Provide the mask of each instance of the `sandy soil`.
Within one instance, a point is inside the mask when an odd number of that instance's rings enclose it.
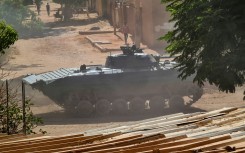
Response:
[[[111,28],[107,21],[99,20],[95,20],[97,14],[91,14],[91,19],[88,20],[88,17],[84,14],[82,14],[73,19],[78,21],[76,21],[65,23],[57,21],[53,16],[59,5],[51,3],[51,16],[47,16],[45,8],[45,0],[42,8],[40,17],[45,24],[46,22],[46,28],[45,32],[42,36],[38,36],[26,39],[21,39],[16,42],[10,55],[9,63],[4,67],[12,72],[12,77],[20,77],[27,74],[34,73],[39,73],[54,70],[63,67],[77,67],[82,64],[104,64],[107,53],[102,53],[91,45],[86,39],[84,35],[80,35],[77,33],[81,30],[85,31],[96,25],[97,26],[105,30],[110,30]],[[32,97],[35,106],[32,109],[34,113],[42,117],[44,121],[44,125],[38,127],[46,131],[51,135],[74,133],[80,132],[88,129],[111,125],[121,125],[125,122],[130,122],[136,120],[143,119],[158,115],[173,113],[168,110],[166,112],[159,114],[148,114],[132,116],[130,114],[125,116],[113,116],[99,117],[97,116],[89,118],[76,118],[69,116],[62,111],[64,110],[54,103],[54,102],[37,91],[32,91],[28,86],[27,91],[28,96]],[[187,113],[194,111],[208,111],[229,106],[240,107],[245,106],[245,102],[242,101],[243,88],[238,88],[237,93],[233,94],[220,93],[215,87],[207,85],[205,88],[205,92],[201,99],[193,105],[192,110],[182,110]],[[123,44],[123,40],[118,40],[117,44]],[[31,9],[35,10],[35,6],[30,6]]]

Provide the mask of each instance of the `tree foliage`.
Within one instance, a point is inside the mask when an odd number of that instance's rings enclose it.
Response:
[[[4,85],[5,82],[2,82],[9,74],[2,71],[1,70],[0,79],[0,133],[5,133],[9,132],[10,134],[14,134],[19,133],[23,131],[23,120],[22,107],[20,106],[21,102],[18,98],[17,90],[16,87],[12,89],[9,88],[8,93],[6,88]],[[0,52],[1,54],[5,53],[5,49],[14,43],[18,38],[17,31],[3,21],[4,20],[10,23],[15,26],[23,26],[23,21],[28,13],[28,11],[19,6],[21,0],[5,0],[0,2]],[[42,122],[41,118],[34,116],[30,109],[31,104],[30,100],[25,101],[26,105],[25,112],[26,110],[26,131],[29,135],[29,133],[35,133],[32,129]],[[10,118],[7,121],[7,115]],[[0,69],[2,65],[0,62]],[[7,100],[9,105],[7,107]],[[16,14],[18,16],[12,16]]]
[[[20,99],[19,99],[17,95],[18,93],[16,89],[14,88],[9,88],[8,91],[8,98],[9,104],[7,109],[7,94],[6,89],[5,82],[1,82],[0,85],[0,133],[8,133],[7,129],[9,129],[9,134],[13,134],[22,133],[23,131],[23,110],[21,104],[22,103]],[[27,134],[36,133],[32,130],[35,128],[40,124],[43,123],[42,119],[38,117],[34,116],[30,108],[32,104],[30,100],[26,100],[25,103],[26,109],[25,107],[26,117],[25,115],[26,123],[26,132]],[[7,112],[9,117],[9,122],[7,122]],[[40,132],[44,132],[45,134],[45,131],[40,130]]]
[[[20,36],[25,35],[30,33],[41,32],[43,24],[42,23],[40,19],[35,16],[37,15],[26,6],[23,5],[23,0],[1,0],[0,3],[0,20],[2,20],[9,24],[16,30],[17,30]]]
[[[18,39],[18,35],[16,31],[10,26],[5,24],[4,22],[0,22],[0,53],[3,54],[5,53],[4,49],[9,48],[10,45],[14,44],[14,42]]]
[[[160,0],[167,5],[167,9],[171,14],[171,19],[170,21],[175,23],[174,29],[159,39],[166,40],[169,44],[166,50],[172,55],[179,55],[174,59],[179,63],[180,77],[183,79],[191,75],[195,75],[194,79],[199,85],[203,85],[206,80],[211,84],[218,86],[220,90],[233,93],[236,86],[241,86],[244,84],[245,56],[245,1],[241,0],[234,0],[230,1],[216,0]]]
[[[4,84],[4,82],[2,82],[9,74],[2,71],[0,77],[0,129],[0,133],[5,133],[9,132],[11,134],[19,133],[23,131],[22,127],[23,123],[22,121],[23,121],[22,107],[20,106],[21,102],[22,101],[18,99],[17,91],[16,87],[12,89],[10,87],[8,90],[8,96],[7,94],[7,90]],[[17,33],[12,27],[8,25],[7,26],[5,22],[0,22],[0,52],[1,54],[6,53],[4,49],[9,48],[9,46],[15,42],[18,38],[18,34]],[[25,101],[26,105],[25,112],[26,110],[26,131],[28,134],[33,133],[33,128],[35,128],[38,124],[42,123],[42,122],[41,118],[34,116],[30,109],[31,104],[32,105],[30,100],[26,100],[28,101]],[[7,120],[7,116],[9,116],[9,123]],[[1,62],[0,67],[1,69],[2,64]],[[9,104],[7,107],[7,100]],[[9,131],[6,130],[9,129]]]

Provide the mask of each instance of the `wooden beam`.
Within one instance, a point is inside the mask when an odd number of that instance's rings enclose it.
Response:
[[[93,144],[94,142],[99,141],[105,140],[111,138],[116,137],[114,136],[118,136],[122,133],[118,132],[117,133],[113,133],[105,135],[99,137],[95,137],[87,140],[81,141],[78,142],[76,146],[67,146],[52,148],[48,148],[44,150],[32,150],[32,153],[41,153],[58,152],[65,152],[66,150],[70,150],[76,148],[82,148],[90,146],[94,146],[94,145],[96,146],[96,144]],[[97,145],[101,145],[101,143],[97,144]]]
[[[200,147],[196,148],[204,151],[208,151],[216,148],[226,147],[224,146],[232,145],[238,143],[244,142],[245,140],[245,136],[241,137],[240,137],[229,140],[220,141],[216,141],[216,143],[209,144],[205,146]]]
[[[163,138],[155,140],[149,141],[150,142],[145,142],[137,144],[123,146],[117,147],[112,147],[104,149],[98,150],[93,150],[86,153],[104,153],[111,152],[109,153],[118,152],[125,151],[126,149],[126,151],[138,148],[149,146],[165,143],[186,138],[186,136],[178,136],[180,137],[167,138]]]
[[[78,140],[83,141],[87,139],[91,139],[92,138],[102,136],[100,135],[97,135],[93,136],[85,136],[87,137],[81,136],[69,138],[57,139],[59,138],[49,139],[45,139],[37,141],[28,141],[23,143],[15,144],[17,143],[12,144],[8,144],[3,146],[1,146],[0,151],[1,152],[21,149],[24,147],[26,148],[30,147],[34,147],[47,145],[59,143],[63,143],[72,141],[76,141]]]
[[[12,143],[17,142],[21,142],[29,140],[39,139],[50,138],[50,136],[46,136],[43,134],[36,134],[28,135],[19,134],[15,135],[8,135],[10,136],[3,139],[0,139],[0,144],[2,147],[2,144]]]
[[[126,149],[121,149],[120,152],[124,153],[128,153],[143,152],[147,150],[151,150],[152,151],[156,148],[166,148],[172,146],[176,146],[184,144],[188,144],[190,143],[197,142],[205,140],[208,140],[208,138],[200,138],[196,139],[182,139],[175,141],[169,142],[165,142],[158,144],[157,143],[155,144],[153,143],[149,145],[149,144],[142,145],[133,147],[134,148]],[[114,152],[116,153],[116,151]]]
[[[232,138],[228,135],[225,136],[223,136],[219,137],[206,140],[197,142],[198,141],[187,144],[180,145],[170,146],[170,147],[168,146],[164,148],[159,147],[159,148],[154,147],[156,148],[154,149],[159,149],[159,153],[167,153],[176,151],[185,150],[199,150],[195,147],[202,146],[207,144],[216,143],[214,142],[225,140],[230,139]],[[143,152],[141,153],[152,153],[152,150],[148,150]]]
[[[161,134],[157,134],[159,135],[155,135],[144,137],[138,138],[127,141],[118,142],[114,143],[105,144],[94,146],[88,147],[84,147],[68,150],[62,151],[58,153],[73,152],[86,152],[96,150],[100,150],[108,148],[117,147],[123,146],[130,145],[138,143],[142,143],[148,141],[154,140],[157,139],[165,137]]]
[[[83,134],[78,134],[76,135],[70,135],[55,137],[38,137],[34,139],[26,139],[19,141],[0,143],[1,147],[0,150],[3,147],[9,147],[7,146],[11,147],[12,145],[16,146],[17,145],[21,145],[25,146],[25,144],[36,143],[48,141],[53,140],[60,140],[70,138],[77,137],[81,137],[85,135]],[[27,137],[29,137],[28,135]]]

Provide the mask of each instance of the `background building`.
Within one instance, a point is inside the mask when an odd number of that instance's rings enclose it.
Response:
[[[132,35],[135,42],[139,41],[152,48],[162,48],[166,46],[166,42],[157,40],[162,36],[168,32],[169,30],[173,28],[173,24],[168,23],[170,17],[168,12],[165,9],[165,5],[161,4],[160,0],[96,0],[96,10],[100,16],[107,17],[116,28],[120,28],[125,22],[129,25],[130,33]]]

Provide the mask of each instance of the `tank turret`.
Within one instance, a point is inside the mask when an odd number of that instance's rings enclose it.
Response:
[[[150,54],[147,54],[143,53],[143,50],[135,47],[135,45],[131,45],[133,46],[122,46],[120,47],[123,53],[122,54],[112,55],[107,57],[105,66],[111,68],[122,69],[125,71],[133,69],[135,71],[139,71],[143,69],[159,68],[158,67],[158,62],[154,56]]]
[[[143,50],[139,48],[135,47],[137,46],[133,44],[132,46],[128,45],[122,46],[120,46],[120,48],[122,51],[124,55],[134,55],[134,53],[143,53]]]

